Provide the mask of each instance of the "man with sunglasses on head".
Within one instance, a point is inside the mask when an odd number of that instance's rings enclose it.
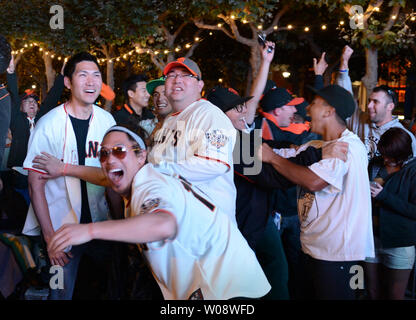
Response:
[[[28,151],[23,167],[28,170],[29,190],[32,201],[23,231],[24,234],[35,236],[41,233],[48,246],[53,233],[66,223],[86,223],[107,220],[108,216],[108,207],[104,193],[104,188],[66,175],[67,165],[85,165],[95,167],[101,167],[98,158],[99,145],[107,129],[115,124],[114,118],[110,114],[94,104],[101,90],[102,80],[100,69],[95,57],[82,51],[69,59],[64,69],[64,84],[71,92],[70,100],[57,107],[42,117],[38,122],[29,140]],[[64,287],[51,290],[50,299],[71,299],[73,292],[79,262],[81,257],[84,253],[98,251],[98,246],[78,246],[66,251],[60,250],[48,254],[51,264],[63,267],[64,275]],[[64,164],[61,177],[49,180],[45,179],[46,173],[35,166],[32,161],[40,152],[45,152],[61,160]]]
[[[166,65],[163,72],[165,76],[165,94],[173,109],[172,113],[165,118],[163,125],[154,135],[154,143],[148,157],[149,162],[155,164],[157,169],[162,172],[179,174],[205,193],[229,216],[235,224],[235,207],[236,191],[233,180],[233,161],[232,154],[235,142],[236,132],[231,122],[225,114],[210,102],[200,97],[204,84],[200,69],[196,63],[190,59],[182,57]]]

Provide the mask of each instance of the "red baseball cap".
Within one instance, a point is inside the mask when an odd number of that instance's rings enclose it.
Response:
[[[197,64],[192,60],[188,58],[182,57],[176,60],[171,62],[166,65],[163,71],[163,73],[166,77],[167,74],[172,68],[177,67],[183,67],[187,69],[192,75],[197,76],[200,80],[202,77],[202,75],[200,70]]]

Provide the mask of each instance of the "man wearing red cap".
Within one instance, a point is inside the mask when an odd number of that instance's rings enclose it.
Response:
[[[235,224],[235,209],[236,191],[233,180],[233,161],[232,154],[236,137],[236,131],[227,116],[219,109],[207,100],[201,98],[201,93],[204,83],[201,78],[201,71],[195,62],[187,58],[179,58],[166,66],[163,72],[166,78],[165,85],[165,94],[173,108],[173,113],[166,118],[161,129],[155,134],[153,147],[149,154],[149,162],[156,164],[160,171],[179,175],[183,177],[207,194],[217,206],[229,216]]]

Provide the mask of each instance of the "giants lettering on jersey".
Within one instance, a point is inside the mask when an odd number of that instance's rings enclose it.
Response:
[[[93,157],[96,158],[98,154],[98,150],[99,142],[97,141],[89,141],[88,146],[88,150],[87,157],[89,158]]]
[[[177,145],[178,139],[181,135],[183,133],[179,130],[173,130],[165,128],[166,129],[160,129],[163,130],[159,137],[154,139],[156,140],[153,142],[156,144],[161,144],[165,143],[167,136],[171,134],[173,135],[172,144],[175,148]]]

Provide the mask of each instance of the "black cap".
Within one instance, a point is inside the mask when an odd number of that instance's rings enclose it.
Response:
[[[294,106],[298,105],[304,101],[304,99],[295,97],[285,88],[272,88],[263,96],[260,102],[260,105],[264,112],[268,112],[273,110],[277,108],[283,107],[285,105],[289,105]]]
[[[224,113],[233,108],[251,99],[252,96],[247,97],[243,97],[239,96],[235,90],[230,88],[225,88],[220,86],[216,86],[209,91],[207,95],[206,99],[221,109]]]
[[[39,100],[39,98],[33,90],[29,89],[26,89],[24,93],[20,95],[20,98],[21,102],[29,98],[33,98],[37,103]]]
[[[10,45],[6,39],[1,35],[0,36],[0,74],[5,72],[8,67],[10,63],[11,57],[11,49]]]
[[[307,115],[306,107],[310,104],[305,100],[303,102],[296,106],[297,111],[295,113],[302,117],[304,120],[309,121],[312,119]]]
[[[355,109],[355,104],[354,99],[350,92],[338,85],[330,85],[318,90],[310,86],[309,85],[309,89],[313,91],[317,95],[324,99],[327,103],[335,109],[338,116],[344,121],[348,118],[354,113]]]
[[[272,80],[268,79],[266,82],[265,89],[264,87],[263,95],[266,94],[269,90],[277,88],[277,87],[276,83]]]

